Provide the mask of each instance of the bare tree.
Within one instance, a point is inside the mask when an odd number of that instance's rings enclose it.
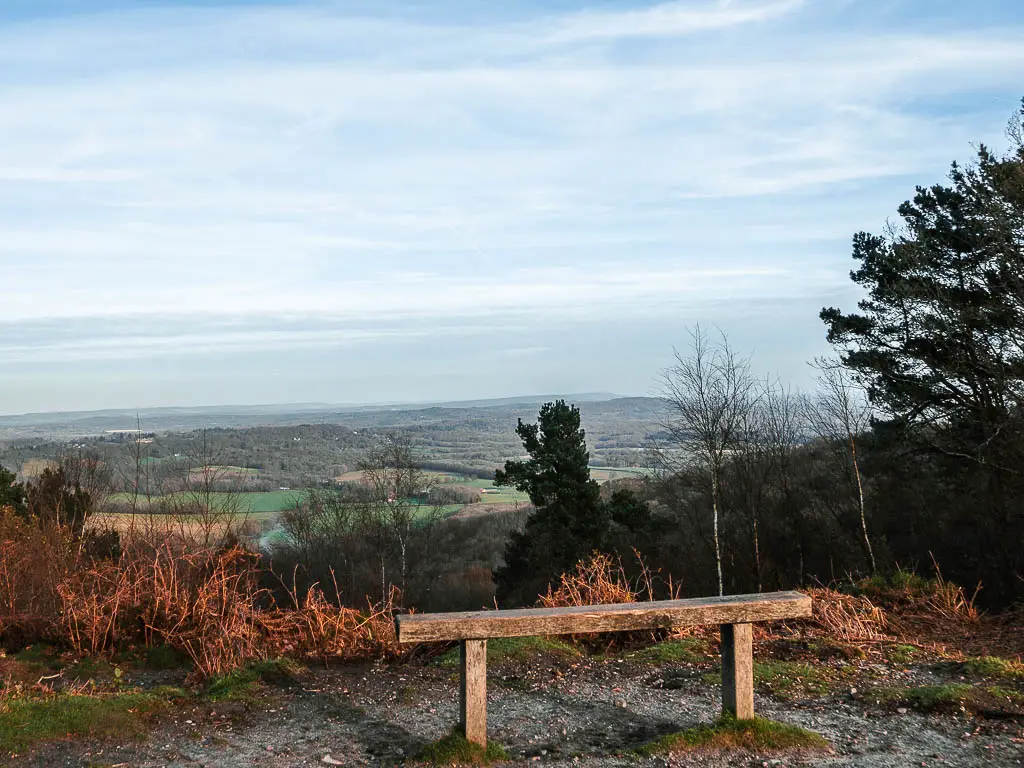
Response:
[[[724,585],[719,527],[722,473],[728,455],[735,449],[745,420],[755,399],[754,381],[750,372],[748,358],[741,358],[734,352],[723,332],[713,342],[699,325],[690,332],[691,342],[686,354],[674,349],[675,363],[663,373],[663,397],[668,410],[668,417],[664,426],[673,444],[681,449],[681,458],[676,460],[670,452],[666,454],[672,461],[697,462],[706,468],[710,477],[710,494],[713,517],[713,539],[717,570],[719,594],[724,594]]]
[[[752,387],[748,405],[739,416],[739,427],[736,431],[735,445],[729,459],[729,474],[750,520],[755,577],[758,591],[762,591],[765,566],[760,539],[761,520],[768,505],[781,496],[784,509],[788,505],[790,489],[792,453],[800,442],[801,422],[799,406],[792,393],[777,381],[766,379]]]
[[[176,467],[176,489],[161,498],[177,527],[181,539],[206,547],[216,546],[242,535],[250,510],[243,502],[243,492],[247,475],[238,468],[223,465],[223,453],[205,429],[193,438],[194,442]]]
[[[866,555],[872,574],[876,572],[876,562],[866,520],[864,485],[858,455],[858,439],[870,426],[872,410],[864,389],[854,380],[849,371],[838,360],[820,357],[811,364],[819,373],[818,390],[815,396],[806,399],[808,421],[817,436],[833,446],[840,447],[850,470],[860,522],[861,534]]]
[[[370,489],[370,502],[361,506],[363,528],[372,540],[380,568],[382,600],[387,600],[388,584],[386,569],[389,551],[394,547],[397,553],[399,576],[391,581],[405,591],[415,559],[410,549],[414,541],[422,541],[432,525],[440,519],[444,502],[431,493],[430,477],[418,467],[411,445],[406,438],[392,436],[387,438],[373,449],[361,463],[363,481]],[[436,501],[429,501],[432,494]]]
[[[799,534],[803,521],[803,506],[799,503],[794,492],[794,461],[796,452],[807,439],[808,427],[805,410],[802,406],[803,398],[777,382],[768,382],[758,401],[764,442],[779,495],[779,508],[783,516],[790,518],[797,533],[797,546],[799,554],[798,571],[798,581],[802,582],[804,574],[803,539]]]

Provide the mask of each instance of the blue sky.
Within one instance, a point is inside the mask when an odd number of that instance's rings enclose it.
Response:
[[[761,371],[801,387],[811,378],[804,362],[826,350],[817,311],[825,304],[853,305],[849,240],[856,230],[880,231],[917,184],[942,180],[952,159],[969,159],[975,141],[1003,147],[1003,129],[1024,91],[1024,6],[1011,1],[691,0],[664,3],[596,2],[188,3],[8,0],[0,4],[0,258],[6,290],[0,303],[0,412],[232,403],[408,401],[587,391],[649,394],[691,324],[717,323]]]

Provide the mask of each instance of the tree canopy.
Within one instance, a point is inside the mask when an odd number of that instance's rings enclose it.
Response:
[[[1010,417],[1018,417],[1024,396],[1024,141],[1024,106],[1010,129],[1016,145],[1010,153],[1000,157],[981,145],[975,164],[965,168],[953,163],[949,186],[918,187],[914,198],[898,207],[903,224],[885,236],[859,232],[853,240],[853,258],[861,264],[850,277],[868,293],[855,313],[845,313],[834,307],[821,310],[830,342],[842,348],[844,364],[864,380],[873,403],[899,423],[972,427],[974,458],[981,460]]]

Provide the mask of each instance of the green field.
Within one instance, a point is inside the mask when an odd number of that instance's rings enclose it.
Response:
[[[480,504],[500,504],[529,503],[529,496],[511,487],[496,487],[492,480],[475,477],[469,477],[447,472],[429,472],[430,475],[452,485],[481,490],[496,491],[482,494]],[[654,470],[646,468],[627,468],[590,466],[591,478],[600,483],[616,480],[629,479],[641,479],[652,475]]]
[[[227,507],[237,503],[240,513],[259,514],[271,514],[294,508],[305,497],[305,491],[287,491],[251,492],[228,493],[224,492],[215,492],[210,494],[211,504]],[[186,503],[191,500],[206,499],[198,494],[188,493],[179,493],[161,497],[153,497],[152,501],[157,502],[163,499],[173,499],[179,502]],[[111,502],[123,505],[130,505],[132,500],[131,494],[122,493],[111,496]],[[146,500],[140,496],[140,508],[146,504]]]

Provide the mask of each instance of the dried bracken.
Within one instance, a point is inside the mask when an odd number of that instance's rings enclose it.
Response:
[[[667,581],[660,579],[660,573],[654,573],[649,569],[640,553],[636,549],[632,550],[641,574],[634,580],[630,580],[620,559],[604,553],[594,552],[589,559],[579,561],[572,572],[562,573],[556,586],[549,585],[547,593],[538,597],[537,604],[542,607],[556,607],[622,603],[656,600],[656,590],[660,587],[669,598],[678,597],[679,590],[670,577]]]
[[[286,653],[326,661],[330,659],[380,658],[399,654],[393,627],[393,612],[399,598],[395,592],[382,604],[369,603],[363,611],[344,606],[336,586],[331,601],[317,584],[301,592],[290,590],[288,604],[280,607],[269,590],[260,586],[261,568],[259,555],[238,546],[217,549],[176,541],[157,543],[140,536],[129,538],[116,558],[91,558],[65,534],[25,522],[8,510],[0,513],[0,632],[21,644],[42,639],[64,644],[80,655],[108,655],[126,645],[168,645],[190,657],[197,677],[219,676],[248,662]]]
[[[621,562],[609,555],[595,552],[589,560],[578,562],[574,571],[561,574],[557,587],[549,584],[547,594],[539,596],[538,605],[544,607],[562,607],[637,602],[637,593],[629,582]]]
[[[866,597],[845,594],[832,589],[808,589],[813,601],[813,617],[808,623],[822,633],[833,639],[846,642],[873,641],[891,638],[887,631],[888,621],[885,612]]]

